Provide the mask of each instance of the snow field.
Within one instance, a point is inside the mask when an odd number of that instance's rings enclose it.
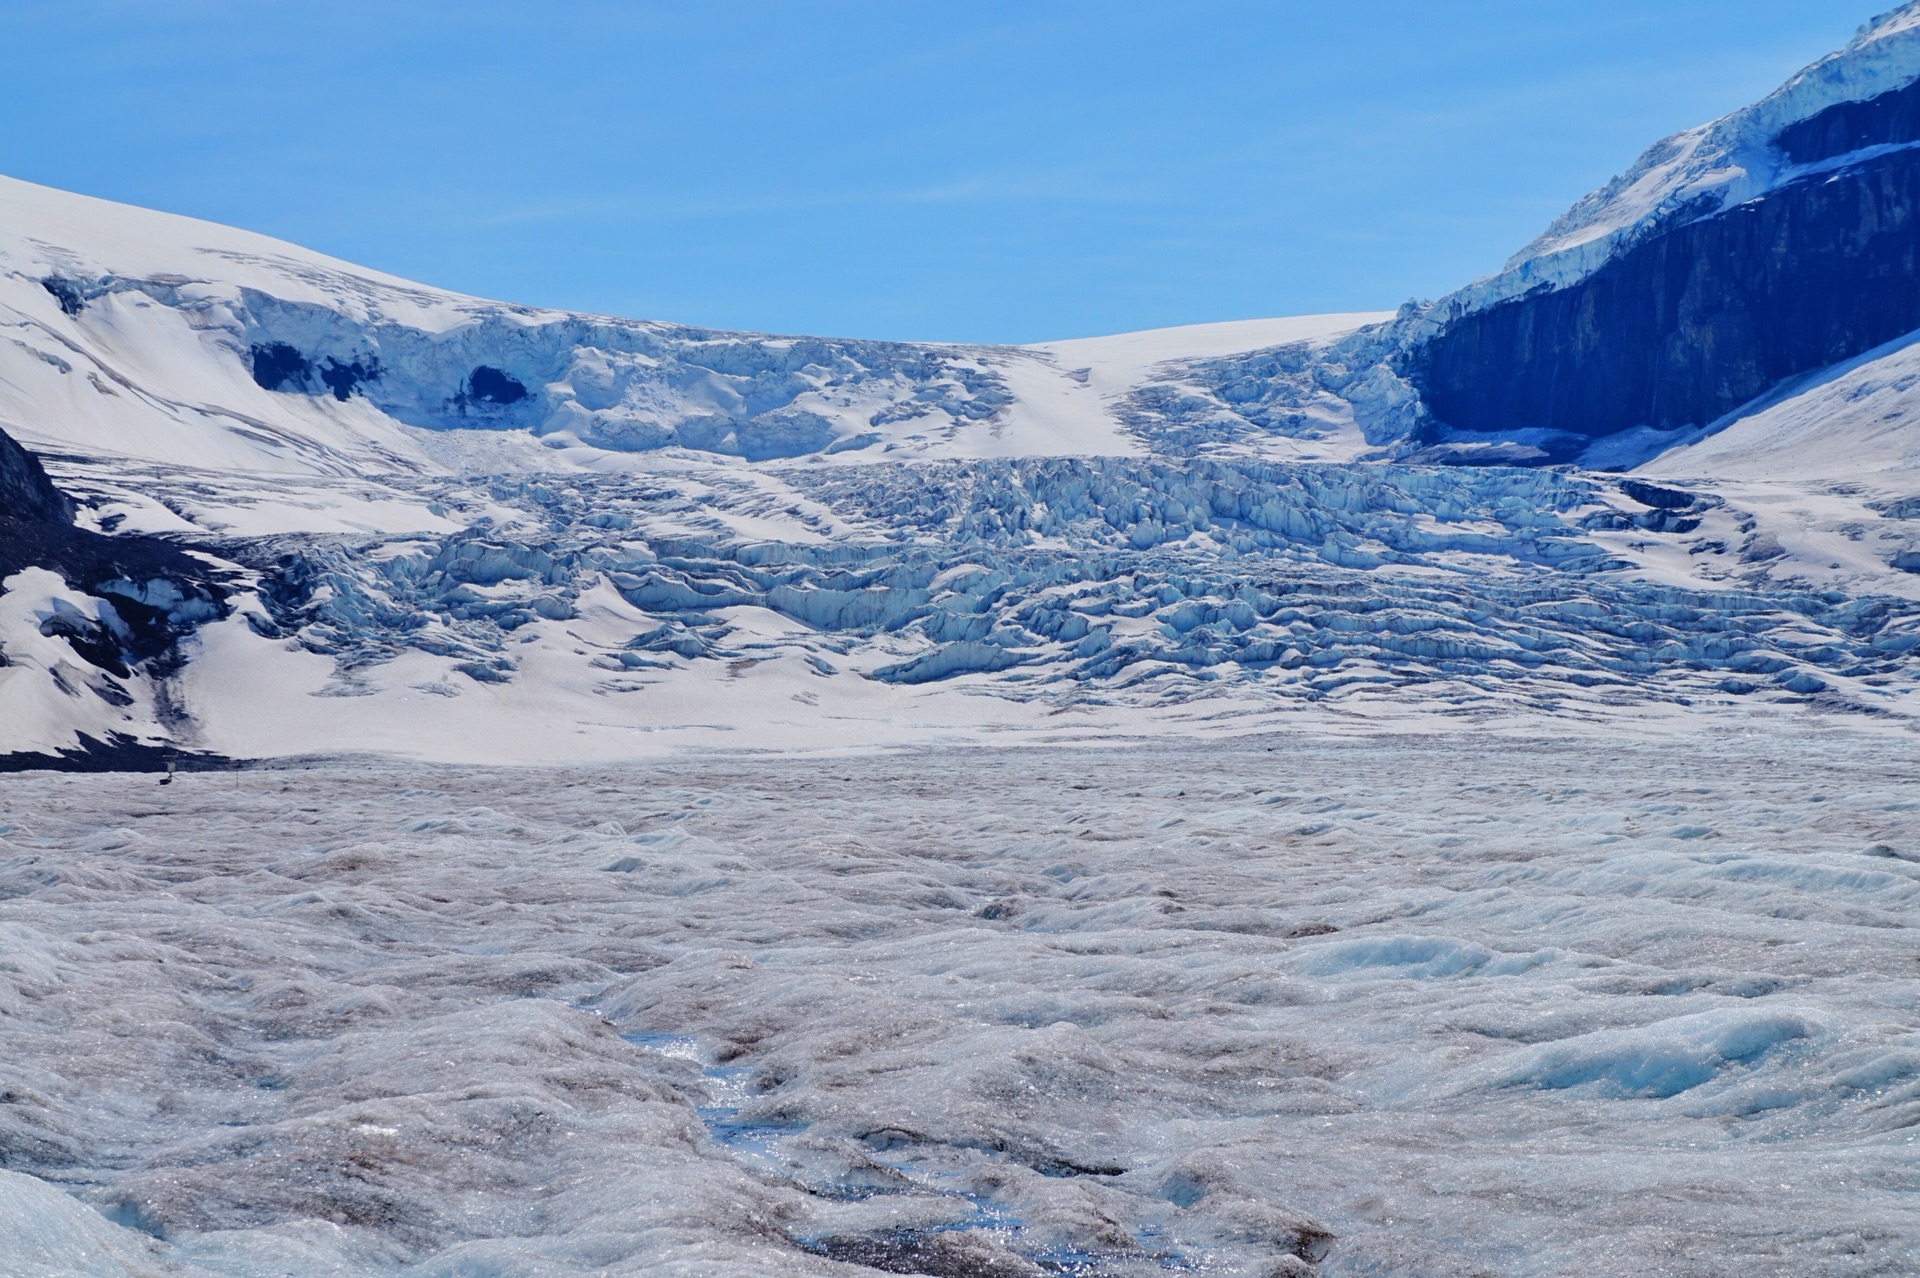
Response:
[[[48,1274],[1087,1274],[1882,1275],[1920,1266],[1920,967],[1912,937],[1920,891],[1912,742],[1785,732],[1654,741],[1323,741],[1300,735],[1144,748],[921,751],[840,759],[714,755],[635,767],[487,770],[338,762],[179,778],[24,774],[0,789],[1,1238]]]
[[[548,311],[485,301],[393,278],[249,232],[114,204],[0,176],[0,427],[38,449],[267,476],[408,474],[434,469],[433,432],[474,428],[539,438],[559,453],[680,453],[761,462],[804,455],[849,464],[879,459],[1137,455],[1150,450],[1157,420],[1124,410],[1132,390],[1170,374],[1178,361],[1331,338],[1386,316],[1357,314],[1211,324],[1018,348],[726,333],[675,324]],[[1319,455],[1346,460],[1357,438]]]

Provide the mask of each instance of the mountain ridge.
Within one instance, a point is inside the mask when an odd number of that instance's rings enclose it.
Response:
[[[1711,126],[1557,226],[1601,226],[1650,174],[1670,192],[1765,189],[1733,208],[1674,219],[1652,198],[1621,237],[1590,236],[1584,276],[1527,266],[1400,312],[1253,321],[1004,348],[759,335],[498,304],[401,281],[273,240],[0,179],[0,427],[40,454],[72,509],[55,542],[113,548],[98,570],[25,536],[0,591],[0,754],[51,761],[113,747],[240,758],[364,751],[476,763],[628,758],[703,749],[865,749],[938,741],[1478,728],[1674,731],[1816,713],[1865,731],[1908,731],[1920,667],[1920,384],[1911,332],[1885,333],[1920,295],[1831,286],[1826,310],[1800,302],[1848,243],[1794,200],[1853,198],[1915,157],[1903,85],[1920,81],[1920,3],[1897,10],[1763,104]],[[1734,176],[1704,151],[1799,112],[1798,154],[1854,146],[1817,189],[1792,165]],[[1600,387],[1572,398],[1592,420],[1555,420],[1528,407],[1565,366]],[[1901,186],[1871,244],[1897,266],[1920,245]],[[1740,217],[1790,228],[1800,255],[1770,255],[1765,234],[1705,245]],[[1601,287],[1669,310],[1581,326]],[[1745,328],[1713,318],[1744,272],[1767,284]],[[1691,272],[1691,293],[1637,286],[1648,254]],[[1766,334],[1811,342],[1820,362],[1759,360]],[[1682,405],[1667,419],[1634,414],[1646,384]],[[1731,407],[1703,391],[1749,369]],[[1465,402],[1488,421],[1448,421]]]

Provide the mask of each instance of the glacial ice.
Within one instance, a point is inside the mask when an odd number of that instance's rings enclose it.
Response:
[[[1056,723],[1063,712],[1094,728],[1234,727],[1271,712],[1473,720],[1513,712],[1597,725],[1657,706],[1688,716],[1808,711],[1903,723],[1911,714],[1920,584],[1898,568],[1912,538],[1904,506],[1860,491],[1782,512],[1772,491],[1523,468],[1310,464],[1201,458],[1024,458],[976,462],[597,470],[582,468],[286,482],[269,498],[252,477],[63,461],[55,469],[93,519],[156,527],[147,492],[176,492],[166,515],[225,566],[227,620],[181,616],[183,667],[99,654],[85,620],[123,594],[36,602],[11,587],[12,669],[0,682],[18,706],[16,749],[74,749],[80,732],[242,755],[394,747],[468,761],[627,755],[637,732],[751,732],[753,744],[818,741],[767,729],[789,703],[856,745],[894,739],[890,722]],[[148,604],[178,611],[191,603],[147,584]],[[122,680],[123,692],[86,693],[105,674]],[[325,531],[277,531],[305,517]]]
[[[664,477],[489,480],[484,500],[519,519],[435,539],[235,542],[223,551],[262,574],[254,630],[364,671],[410,648],[458,661],[469,677],[513,679],[518,632],[572,619],[583,596],[604,581],[640,615],[628,640],[591,658],[607,671],[674,669],[702,661],[737,662],[781,651],[871,653],[870,678],[910,686],[978,675],[996,696],[1057,701],[1093,695],[1192,699],[1224,680],[1254,696],[1319,699],[1355,685],[1403,690],[1456,681],[1455,700],[1515,694],[1540,709],[1573,709],[1597,695],[1682,701],[1762,691],[1867,707],[1896,704],[1920,630],[1914,603],[1770,586],[1709,591],[1634,581],[1592,529],[1710,538],[1706,521],[1738,518],[1693,493],[1537,471],[1050,459],[1034,461],[783,471],[787,489],[841,531],[832,541],[758,542],[671,525],[677,510],[723,510],[712,494],[695,498]],[[796,639],[780,644],[737,624],[742,610],[765,610],[794,624]],[[478,499],[449,485],[430,494],[447,509]]]
[[[168,631],[196,631],[166,657],[120,652],[46,601],[15,600],[1,645],[0,713],[0,754],[141,748],[246,756],[371,749],[466,761],[628,757],[745,732],[754,744],[869,744],[937,732],[1234,730],[1287,713],[1407,722],[1539,714],[1596,725],[1627,712],[1842,714],[1904,722],[1914,682],[1916,544],[1904,508],[1906,348],[1802,386],[1717,437],[1653,463],[1678,505],[1644,501],[1644,483],[1581,472],[1432,462],[1540,462],[1555,445],[1540,432],[1422,442],[1423,407],[1394,354],[1431,327],[1429,311],[1264,321],[1007,349],[781,337],[516,308],[395,280],[264,238],[0,180],[7,343],[0,346],[0,426],[46,454],[88,532],[175,537],[214,559],[235,593],[204,616],[166,607]],[[154,588],[145,580],[67,601],[81,611]],[[1825,457],[1813,480],[1782,479],[1813,450]],[[1880,42],[1853,61],[1899,60]]]
[[[461,325],[445,331],[407,308],[368,281],[343,281],[362,306],[288,298],[247,286],[220,288],[175,274],[142,277],[108,273],[85,277],[50,276],[40,282],[72,325],[99,341],[101,329],[149,327],[155,320],[136,312],[157,307],[184,320],[202,347],[201,358],[242,368],[260,389],[280,395],[364,402],[390,421],[420,428],[521,430],[613,450],[644,451],[674,446],[759,461],[869,445],[880,437],[873,430],[907,421],[934,432],[997,418],[1013,399],[997,366],[1030,355],[989,349],[716,332],[663,323],[560,314],[468,301]]]
[[[1736,730],[1678,739],[1338,739],[1296,734],[1118,749],[923,750],[849,757],[719,755],[633,767],[493,770],[334,762],[150,777],[21,774],[0,790],[1,1238],[52,1274],[227,1275],[994,1275],[1301,1274],[1884,1275],[1919,1265],[1914,1133],[1920,1120],[1920,981],[1907,938],[1920,902],[1909,739]]]
[[[1822,171],[1818,143],[1784,168],[1769,132],[1912,78],[1915,4],[1753,110],[1664,144],[1503,272],[1435,306],[996,348],[738,334],[500,305],[401,282],[268,239],[0,180],[0,427],[40,450],[75,511],[37,481],[0,488],[92,544],[166,546],[168,570],[93,573],[25,552],[0,580],[0,752],[13,767],[64,752],[185,764],[180,776],[16,774],[0,796],[0,1269],[11,1275],[928,1275],[932,1278],[1485,1274],[1870,1276],[1919,1270],[1914,1133],[1920,1125],[1913,720],[1920,624],[1910,340],[1807,375],[1695,431],[1630,430],[1578,456],[1636,477],[1539,467],[1567,448],[1549,427],[1438,432],[1402,357],[1457,311],[1576,278],[1680,217]]]

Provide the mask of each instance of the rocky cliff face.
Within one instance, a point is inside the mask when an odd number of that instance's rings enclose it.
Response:
[[[1839,102],[1783,129],[1775,136],[1775,145],[1792,164],[1812,164],[1878,145],[1903,144],[1920,141],[1920,82],[1860,101]]]
[[[226,589],[210,566],[171,542],[146,535],[105,536],[74,525],[75,503],[55,486],[36,457],[0,431],[0,594],[9,578],[29,568],[45,568],[99,604],[92,618],[71,611],[51,613],[41,621],[41,634],[63,637],[87,663],[125,677],[132,666],[168,654],[178,639],[200,623],[225,614]]]
[[[1413,307],[1386,337],[1385,364],[1419,401],[1410,441],[1425,459],[1630,464],[1677,441],[1664,433],[1711,425],[1799,375],[1839,364],[1920,329],[1920,2],[1910,3],[1869,23],[1847,47],[1815,63],[1759,103],[1655,144],[1629,171],[1575,205],[1496,274],[1433,304]]]
[[[0,432],[0,520],[36,523],[70,523],[73,515],[72,501],[54,486],[38,460],[4,432]]]
[[[1549,460],[1571,460],[1593,439],[1644,425],[1663,430],[1706,424],[1797,374],[1837,363],[1920,328],[1920,151],[1900,150],[1787,183],[1766,196],[1679,226],[1631,248],[1570,287],[1543,289],[1455,319],[1407,356],[1405,370],[1439,423],[1458,432],[1551,431],[1540,443]],[[1817,155],[1835,140],[1853,144],[1867,126],[1906,133],[1907,111],[1863,109],[1808,123],[1789,142],[1798,152]],[[1920,103],[1912,89],[1896,97]]]

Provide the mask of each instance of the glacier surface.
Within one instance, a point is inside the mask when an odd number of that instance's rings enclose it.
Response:
[[[1914,1133],[1920,1121],[1920,980],[1910,940],[1920,897],[1911,740],[1729,730],[1679,742],[1252,738],[1204,746],[927,750],[855,758],[719,755],[649,765],[555,770],[320,764],[148,777],[27,774],[0,789],[1,1236],[10,1275],[217,1275],[1024,1275],[1886,1275],[1920,1266]]]

